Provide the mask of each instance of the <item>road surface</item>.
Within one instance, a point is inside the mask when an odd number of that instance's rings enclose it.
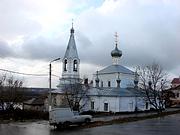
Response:
[[[29,122],[22,122],[24,123],[18,122],[6,124],[0,124],[0,135],[180,135],[180,114],[174,114],[176,115],[171,115],[161,118],[150,119],[146,120],[133,122],[120,124],[111,125],[98,127],[85,129],[75,128],[73,128],[65,130],[55,130],[51,127],[49,126],[47,121]]]

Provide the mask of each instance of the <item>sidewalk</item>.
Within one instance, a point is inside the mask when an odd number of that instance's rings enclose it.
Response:
[[[143,113],[139,113],[125,114],[116,114],[109,116],[95,117],[93,118],[93,122],[100,121],[104,121],[105,122],[110,121],[116,119],[126,118],[133,117],[137,117],[150,116],[158,113],[154,112],[141,112]],[[179,110],[180,112],[180,108],[168,108],[162,112],[171,112],[178,111]]]

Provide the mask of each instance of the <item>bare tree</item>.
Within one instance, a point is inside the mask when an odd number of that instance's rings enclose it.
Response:
[[[80,82],[79,80],[78,82],[66,84],[64,84],[62,88],[64,92],[64,95],[68,104],[68,105],[71,109],[71,110],[80,112],[86,104],[88,100],[87,92],[88,92],[89,87],[86,85],[82,84],[81,80]]]
[[[139,76],[140,83],[140,87],[144,90],[145,90],[146,95],[147,99],[152,107],[159,113],[164,109],[164,100],[163,93],[165,89],[167,86],[167,74],[160,65],[156,63],[152,63],[151,65],[139,67],[137,69]]]
[[[171,90],[167,89],[169,90],[165,90],[163,96],[165,100],[165,106],[167,107],[171,107],[173,104],[173,100],[172,102],[171,98],[175,98],[175,95]]]
[[[0,83],[0,102],[1,102],[0,104],[2,108],[2,110],[3,108],[4,110],[6,105],[6,109],[10,109],[14,109],[15,105],[16,105],[21,102],[22,102],[23,98],[23,88],[22,90],[23,81],[19,80],[20,79],[15,79],[14,76],[10,75],[12,76],[8,76],[5,74],[1,76]]]
[[[5,90],[4,85],[5,87],[6,74],[5,74],[1,76],[0,79],[0,106],[3,111],[5,109],[4,104],[5,106]]]

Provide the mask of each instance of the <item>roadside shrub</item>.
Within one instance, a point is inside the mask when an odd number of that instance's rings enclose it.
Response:
[[[48,120],[49,113],[47,112],[36,111],[30,110],[26,110],[16,109],[12,111],[7,110],[1,111],[0,112],[0,119],[7,120],[12,120],[10,119],[17,120],[24,120],[33,119],[37,119]]]

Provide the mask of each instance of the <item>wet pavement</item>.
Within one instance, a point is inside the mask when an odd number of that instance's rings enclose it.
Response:
[[[76,127],[64,130],[56,130],[52,127],[49,126],[47,121],[29,122],[22,122],[24,123],[18,122],[6,124],[0,124],[0,135],[81,135],[110,135],[180,135],[180,114],[174,114],[176,115],[171,115],[161,118],[150,119],[141,121],[127,123],[111,125],[98,127],[85,129],[81,129]]]
[[[117,115],[105,116],[97,117],[93,118],[93,121],[110,121],[114,119],[128,118],[131,117],[139,117],[150,116],[158,113],[156,112],[143,112],[141,113],[136,113],[122,114]],[[166,110],[162,112],[170,112],[179,111],[180,109],[180,108],[166,108]]]

